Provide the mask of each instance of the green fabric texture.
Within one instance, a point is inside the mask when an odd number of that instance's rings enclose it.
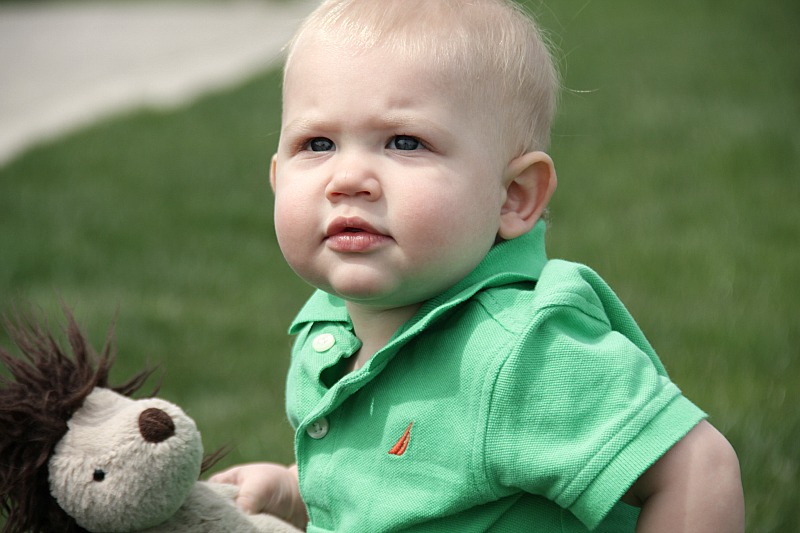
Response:
[[[608,286],[590,268],[565,261],[547,260],[544,247],[545,225],[540,222],[530,234],[495,246],[473,273],[442,295],[431,300],[361,370],[346,374],[347,359],[360,348],[343,302],[323,292],[314,293],[289,330],[297,336],[287,383],[287,413],[296,430],[295,443],[302,492],[311,520],[308,531],[501,531],[633,531],[638,511],[618,501],[640,475],[706,415],[681,395],[635,322]]]

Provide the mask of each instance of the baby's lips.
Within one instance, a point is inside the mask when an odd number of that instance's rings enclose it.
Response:
[[[326,237],[328,237],[345,232],[364,232],[379,235],[383,235],[383,233],[361,218],[359,217],[336,217],[329,225],[326,231]]]

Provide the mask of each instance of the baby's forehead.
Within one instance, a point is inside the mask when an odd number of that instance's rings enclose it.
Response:
[[[356,84],[358,79],[387,80],[384,85],[377,83],[378,92],[370,94],[379,100],[389,96],[380,91],[385,87],[393,100],[423,93],[441,95],[446,95],[446,100],[456,103],[459,110],[469,108],[471,113],[477,114],[486,107],[488,98],[472,98],[477,86],[462,69],[444,67],[430,54],[413,55],[402,49],[383,43],[369,47],[323,32],[305,34],[302,40],[297,41],[290,60],[285,66],[283,90],[284,101],[298,90],[303,91],[311,85],[319,85],[318,90],[329,88],[325,78],[337,82],[343,79],[351,79]],[[401,73],[399,80],[395,73]]]
[[[488,106],[493,94],[487,94],[487,88],[491,93],[491,83],[488,88],[484,82],[489,79],[489,75],[476,74],[474,68],[467,68],[458,62],[452,61],[433,48],[419,49],[412,49],[394,41],[365,44],[328,30],[317,30],[305,33],[293,42],[293,46],[284,67],[284,97],[294,87],[292,74],[297,71],[307,74],[309,54],[316,59],[323,55],[325,62],[335,65],[350,59],[377,53],[381,56],[381,64],[377,67],[372,63],[365,61],[362,68],[377,70],[383,68],[401,69],[412,73],[415,83],[407,88],[412,91],[420,86],[433,87],[477,111]],[[480,91],[481,97],[474,97]]]

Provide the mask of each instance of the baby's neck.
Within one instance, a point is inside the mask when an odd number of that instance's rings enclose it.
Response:
[[[397,308],[381,309],[347,302],[347,308],[354,327],[354,332],[363,345],[354,355],[350,367],[351,371],[361,368],[377,352],[384,347],[399,328],[414,315],[422,304],[417,304]]]

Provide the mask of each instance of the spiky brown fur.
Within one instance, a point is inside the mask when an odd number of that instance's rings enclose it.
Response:
[[[6,319],[6,329],[21,353],[19,358],[0,348],[0,361],[8,370],[8,377],[0,376],[0,514],[8,518],[2,533],[75,533],[84,531],[57,504],[50,494],[47,467],[55,446],[67,431],[67,422],[95,387],[106,387],[128,397],[139,390],[153,371],[143,371],[121,386],[111,387],[108,383],[109,371],[115,356],[112,327],[99,357],[87,342],[69,310],[64,309],[67,320],[66,334],[71,354],[63,349],[52,334],[33,320],[19,317],[13,322]]]

